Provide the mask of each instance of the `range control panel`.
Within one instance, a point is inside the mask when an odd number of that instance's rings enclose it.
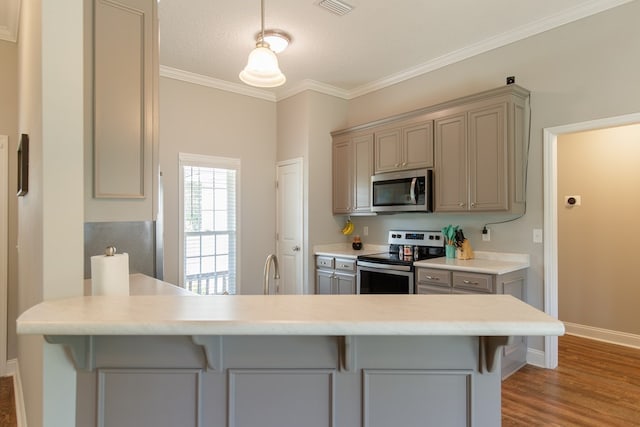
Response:
[[[402,230],[391,230],[389,232],[388,243],[396,245],[406,245],[429,246],[444,247],[444,239],[442,233],[439,231],[424,231]]]

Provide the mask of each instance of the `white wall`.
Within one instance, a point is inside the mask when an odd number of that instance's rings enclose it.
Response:
[[[17,253],[16,249],[17,241],[17,199],[14,194],[17,184],[16,165],[17,161],[18,127],[18,48],[16,43],[0,40],[0,92],[0,134],[9,136],[8,165],[8,170],[2,173],[8,173],[8,243],[7,247],[8,263],[7,285],[8,289],[7,302],[7,359],[14,359],[16,355],[17,337],[15,331],[15,320],[17,316]]]
[[[431,216],[408,215],[356,220],[357,226],[369,225],[373,234],[368,240],[384,241],[384,232],[404,219],[403,225],[437,229],[444,223],[462,224],[475,249],[527,253],[531,254],[531,266],[528,278],[527,301],[538,308],[543,308],[543,245],[532,243],[532,229],[543,227],[542,128],[550,127],[640,111],[640,85],[636,84],[640,60],[640,28],[637,24],[637,18],[640,14],[640,2],[635,1],[480,55],[413,79],[350,101],[348,122],[350,126],[503,85],[507,76],[516,75],[516,83],[532,91],[531,103],[532,109],[531,146],[529,159],[526,216],[514,222],[492,226],[492,240],[488,243],[481,242],[480,231],[484,222],[505,219],[499,215],[473,216],[460,215],[452,216],[435,215]],[[532,338],[529,343],[533,348],[543,349],[542,338]]]
[[[84,25],[83,4],[82,0],[67,0],[54,3],[35,1],[23,2],[21,16],[19,40],[19,132],[30,134],[29,193],[18,202],[19,219],[18,240],[19,313],[44,300],[82,295],[83,219],[83,181],[84,93]],[[73,425],[75,418],[75,371],[61,347],[44,344],[41,336],[19,336],[18,341],[18,352],[28,423],[29,427]]]
[[[164,205],[165,280],[177,284],[179,276],[178,265],[179,224],[178,209],[178,152],[215,156],[239,158],[241,162],[241,188],[239,236],[239,280],[240,292],[244,294],[258,294],[262,292],[262,272],[266,256],[275,251],[275,194],[276,130],[276,107],[275,103],[167,78],[160,78],[160,167],[162,174]]]

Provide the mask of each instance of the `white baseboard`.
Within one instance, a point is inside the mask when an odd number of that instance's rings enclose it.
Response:
[[[16,409],[17,427],[27,427],[26,418],[26,412],[24,404],[23,394],[18,362],[17,359],[12,359],[7,361],[7,374],[13,377],[15,397]]]
[[[545,368],[545,352],[536,349],[528,348],[526,358],[527,363],[535,366]]]
[[[566,322],[564,321],[566,333],[568,334],[596,340],[619,345],[640,349],[640,335],[638,335],[622,332],[593,327]]]

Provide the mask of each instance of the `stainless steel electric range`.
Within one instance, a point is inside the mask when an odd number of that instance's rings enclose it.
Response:
[[[390,230],[388,238],[389,248],[387,252],[382,253],[358,256],[357,263],[357,294],[414,294],[414,271],[413,262],[430,258],[441,257],[445,255],[444,244],[444,239],[440,231],[418,231]]]

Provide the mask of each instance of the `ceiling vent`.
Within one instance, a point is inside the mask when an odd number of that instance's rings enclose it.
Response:
[[[321,0],[318,5],[327,10],[339,16],[342,16],[352,11],[353,8],[354,7],[344,2],[339,0]]]

